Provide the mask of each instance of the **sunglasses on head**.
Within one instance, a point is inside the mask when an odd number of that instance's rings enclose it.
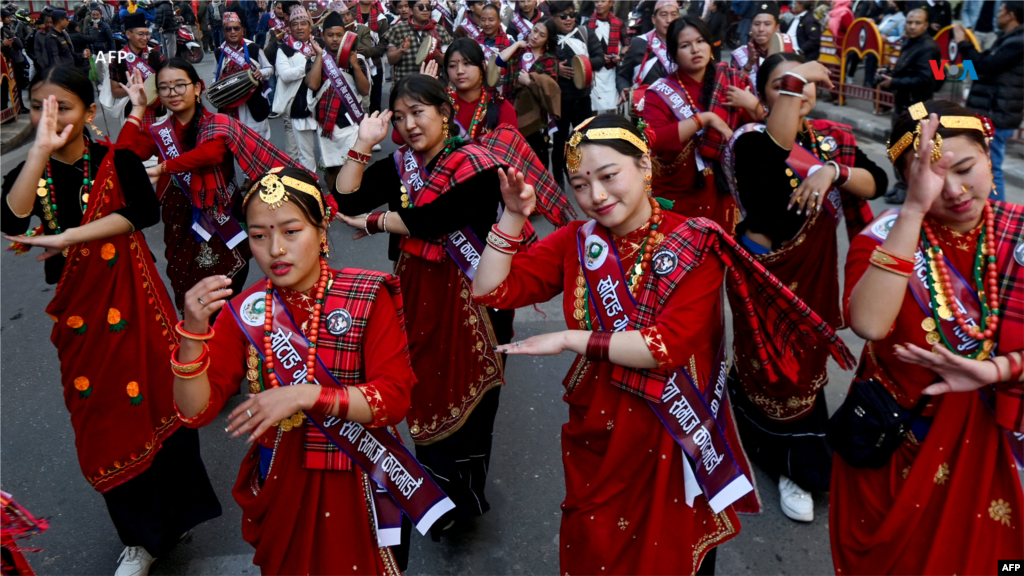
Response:
[[[566,12],[556,16],[560,19],[564,21],[574,19],[577,15],[573,12]]]

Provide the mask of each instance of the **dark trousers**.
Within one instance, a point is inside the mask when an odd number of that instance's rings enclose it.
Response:
[[[557,184],[564,189],[565,160],[564,147],[569,136],[571,127],[579,124],[593,115],[590,99],[588,95],[585,99],[567,100],[563,98],[562,103],[562,115],[557,122],[558,131],[555,133],[552,145],[553,147],[551,158],[552,165],[551,172]]]
[[[370,99],[370,109],[369,113],[377,112],[381,111],[383,82],[384,74],[384,62],[382,61],[376,65],[377,71],[375,75],[373,75]]]

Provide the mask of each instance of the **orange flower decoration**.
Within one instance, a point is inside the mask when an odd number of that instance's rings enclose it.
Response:
[[[130,402],[132,406],[138,406],[144,399],[140,392],[138,382],[132,381],[128,383],[126,389],[127,393],[130,398]]]
[[[74,385],[75,389],[79,391],[80,397],[84,399],[90,397],[92,389],[90,381],[85,376],[81,376],[74,379]]]
[[[116,249],[112,243],[106,243],[101,248],[100,254],[102,259],[108,263],[108,268],[112,268],[118,258],[118,254]]]
[[[80,335],[85,333],[87,329],[83,319],[79,316],[72,316],[67,319],[67,324],[72,330],[73,328],[74,333]]]
[[[118,333],[124,330],[128,324],[124,319],[122,319],[120,311],[115,308],[110,308],[108,311],[107,319],[111,332]]]

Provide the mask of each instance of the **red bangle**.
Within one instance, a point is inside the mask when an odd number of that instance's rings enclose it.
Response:
[[[849,182],[851,175],[851,167],[836,163],[839,170],[838,179],[836,185],[840,187],[845,185]]]
[[[373,212],[367,215],[364,229],[368,235],[371,235],[379,233],[383,231],[380,225],[381,220],[385,212]]]
[[[699,114],[695,113],[692,117],[696,123],[697,125],[697,133],[701,132],[704,128],[704,124],[700,118]]]
[[[347,153],[347,157],[357,162],[365,165],[368,164],[371,159],[371,154],[363,154],[356,151],[350,148]]]
[[[491,229],[496,235],[505,240],[511,243],[521,243],[524,239],[524,235],[522,232],[519,236],[515,237],[509,235],[500,230],[497,223],[492,225]]]
[[[808,83],[804,80],[791,73],[786,73],[783,76],[779,84],[779,90],[780,94],[785,94],[795,96],[802,97],[804,87]]]
[[[614,333],[606,331],[594,331],[588,340],[585,357],[589,360],[594,361],[607,361],[609,358],[611,335]]]
[[[997,378],[996,383],[1002,383],[1006,381],[1003,378],[1000,367],[996,361],[996,357],[991,357],[987,359],[996,367],[997,373]]]
[[[172,366],[186,374],[199,366],[207,357],[209,352],[209,348],[207,344],[203,343],[203,350],[199,357],[193,361],[188,363],[183,363],[176,359],[180,352],[180,345],[176,347],[172,353],[170,360]]]
[[[1006,382],[1017,383],[1023,373],[1024,375],[1024,365],[1012,352],[1005,355],[1010,364],[1010,374]]]
[[[212,339],[215,333],[213,328],[211,326],[206,334],[196,334],[188,332],[184,328],[184,320],[177,322],[175,329],[178,334],[187,339],[199,341],[206,341]]]
[[[141,128],[142,123],[141,119],[133,115],[129,115],[126,120],[136,120],[136,121],[139,125]]]
[[[870,264],[882,269],[904,277],[908,277],[914,272],[914,263],[903,259],[879,247],[875,248],[870,257]]]
[[[349,404],[349,392],[347,386],[337,387],[329,386],[321,386],[321,390],[317,400],[311,410],[324,414],[330,414],[333,410],[336,401],[338,405],[338,415],[343,418],[347,416]]]

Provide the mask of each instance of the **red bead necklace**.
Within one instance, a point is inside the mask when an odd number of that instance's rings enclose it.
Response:
[[[320,263],[321,274],[316,290],[316,296],[310,330],[308,337],[310,344],[308,352],[306,382],[312,384],[314,380],[317,341],[321,311],[329,276],[329,269],[326,260],[321,258]],[[270,388],[281,386],[274,370],[275,365],[271,340],[273,320],[273,297],[274,287],[272,281],[268,278],[266,282],[264,340],[264,356]]]
[[[478,101],[468,132],[468,138],[471,139],[475,138],[476,132],[479,125],[482,124],[486,112],[488,100],[488,94],[486,88],[481,88],[481,95]],[[458,118],[459,109],[457,93],[450,86],[448,89],[449,99],[453,106],[454,116]]]
[[[985,221],[983,237],[979,237],[978,242],[983,243],[985,256],[987,260],[986,275],[982,277],[976,273],[976,279],[983,307],[987,308],[988,315],[982,319],[984,330],[968,325],[965,317],[959,306],[953,305],[951,309],[957,323],[962,330],[975,340],[991,339],[995,333],[999,323],[998,314],[999,305],[998,290],[998,278],[994,226],[994,214],[987,200],[983,207]],[[929,223],[926,220],[921,224],[928,241],[936,252],[937,256],[933,256],[941,280],[935,291],[942,290],[951,304],[956,302],[951,276],[944,258],[939,247],[938,239]],[[980,263],[976,262],[975,267],[980,270]],[[984,285],[986,290],[981,290]]]

